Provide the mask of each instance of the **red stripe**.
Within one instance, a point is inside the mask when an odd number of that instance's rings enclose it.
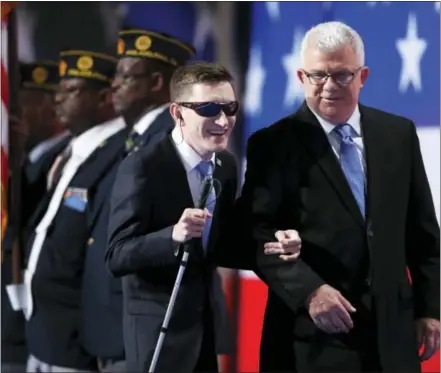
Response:
[[[5,105],[7,109],[9,106],[9,101],[8,82],[8,75],[3,63],[1,63],[1,95],[2,101]]]
[[[1,181],[5,189],[6,189],[9,174],[8,167],[8,157],[3,147],[1,147]]]
[[[1,4],[1,8],[2,20],[5,18],[7,18],[9,14],[12,10],[19,2],[11,1],[3,1]]]

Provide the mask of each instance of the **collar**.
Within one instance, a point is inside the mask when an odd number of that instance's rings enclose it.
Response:
[[[88,158],[93,152],[97,148],[106,140],[111,136],[117,132],[125,127],[125,122],[122,117],[118,117],[102,123],[86,131],[71,141],[70,145],[72,148],[72,156],[75,156],[84,159]]]
[[[70,135],[70,131],[65,131],[61,133],[47,139],[43,141],[38,144],[29,152],[28,157],[30,163],[34,163],[38,161],[41,157],[44,154],[68,136]]]
[[[351,126],[356,133],[357,137],[361,137],[361,117],[359,109],[359,106],[357,105],[354,111],[350,117],[346,122],[347,124],[351,125]],[[335,127],[335,125],[327,121],[320,116],[313,110],[309,108],[311,111],[315,116],[324,130],[326,134],[327,135],[328,135],[332,132]]]
[[[191,172],[193,170],[197,167],[199,163],[203,161],[199,154],[184,141],[181,132],[176,126],[171,133],[174,144],[178,152],[183,163],[187,173]],[[213,162],[213,168],[216,164],[216,157],[214,152],[210,160]]]
[[[160,114],[170,107],[170,103],[166,103],[166,104],[160,106],[148,112],[143,116],[141,117],[137,123],[133,126],[133,130],[139,134],[140,135],[144,134],[148,128]]]

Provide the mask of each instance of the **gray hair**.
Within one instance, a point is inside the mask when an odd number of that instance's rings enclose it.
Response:
[[[341,22],[327,22],[316,25],[305,34],[301,44],[301,58],[303,63],[305,54],[307,49],[317,49],[323,52],[333,52],[345,46],[349,46],[353,49],[357,56],[360,66],[364,66],[365,59],[364,44],[359,34],[349,26]]]

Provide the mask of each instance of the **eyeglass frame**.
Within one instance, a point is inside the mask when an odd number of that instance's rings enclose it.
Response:
[[[350,78],[349,77],[349,81],[344,83],[340,82],[334,78],[335,75],[340,73],[340,75],[343,71],[342,71],[335,73],[330,74],[328,73],[322,73],[324,74],[323,78],[323,82],[319,82],[315,81],[312,75],[317,74],[322,74],[318,72],[310,73],[305,70],[301,69],[301,70],[306,76],[311,84],[316,86],[320,86],[326,84],[327,81],[330,77],[336,83],[340,85],[345,86],[349,85],[354,79],[357,73],[361,71],[365,66],[361,66],[354,71],[345,71],[344,72],[349,74]]]

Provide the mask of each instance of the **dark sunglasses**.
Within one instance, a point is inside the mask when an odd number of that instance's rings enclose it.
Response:
[[[222,110],[226,116],[234,116],[238,112],[239,106],[239,102],[235,101],[225,103],[209,102],[177,102],[177,104],[182,106],[193,110],[199,115],[203,117],[214,117],[218,115]]]

